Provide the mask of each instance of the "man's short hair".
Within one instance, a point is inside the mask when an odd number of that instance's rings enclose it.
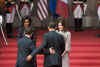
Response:
[[[56,22],[50,22],[48,25],[49,28],[56,28]]]
[[[33,31],[31,27],[26,27],[25,30],[25,34],[29,34],[28,35],[32,34]]]

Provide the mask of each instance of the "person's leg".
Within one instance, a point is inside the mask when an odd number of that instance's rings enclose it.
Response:
[[[99,32],[96,36],[96,37],[100,37],[100,33]],[[100,24],[100,19],[99,21],[99,26]]]
[[[79,31],[82,31],[82,18],[80,18],[79,21]]]
[[[78,19],[76,17],[75,22],[75,30],[77,33],[78,29]]]
[[[6,26],[7,36],[8,38],[12,38],[12,23],[7,23]]]
[[[9,37],[9,27],[10,27],[8,22],[7,24],[6,22],[6,31],[8,39]]]
[[[9,24],[10,28],[9,26],[9,32],[10,36],[12,36],[12,32],[13,34],[12,29],[12,23]]]

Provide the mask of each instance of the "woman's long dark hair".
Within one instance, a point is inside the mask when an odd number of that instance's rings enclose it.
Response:
[[[66,25],[65,27],[66,23],[65,25],[65,19],[61,17],[60,16],[57,20],[57,29],[59,32],[58,25],[60,22],[64,28],[63,30],[65,33],[66,29]]]

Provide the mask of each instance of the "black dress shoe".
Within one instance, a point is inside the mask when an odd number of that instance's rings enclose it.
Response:
[[[97,35],[96,36],[96,37],[100,37],[100,34],[99,34]]]

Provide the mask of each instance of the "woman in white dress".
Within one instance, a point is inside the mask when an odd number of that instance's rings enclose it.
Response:
[[[65,28],[65,23],[63,19],[61,20],[60,20],[56,23],[58,23],[57,26],[57,32],[62,35],[64,36],[65,42],[65,50],[62,55],[62,67],[69,67],[70,66],[69,61],[69,54],[71,46],[71,33],[67,30]]]

